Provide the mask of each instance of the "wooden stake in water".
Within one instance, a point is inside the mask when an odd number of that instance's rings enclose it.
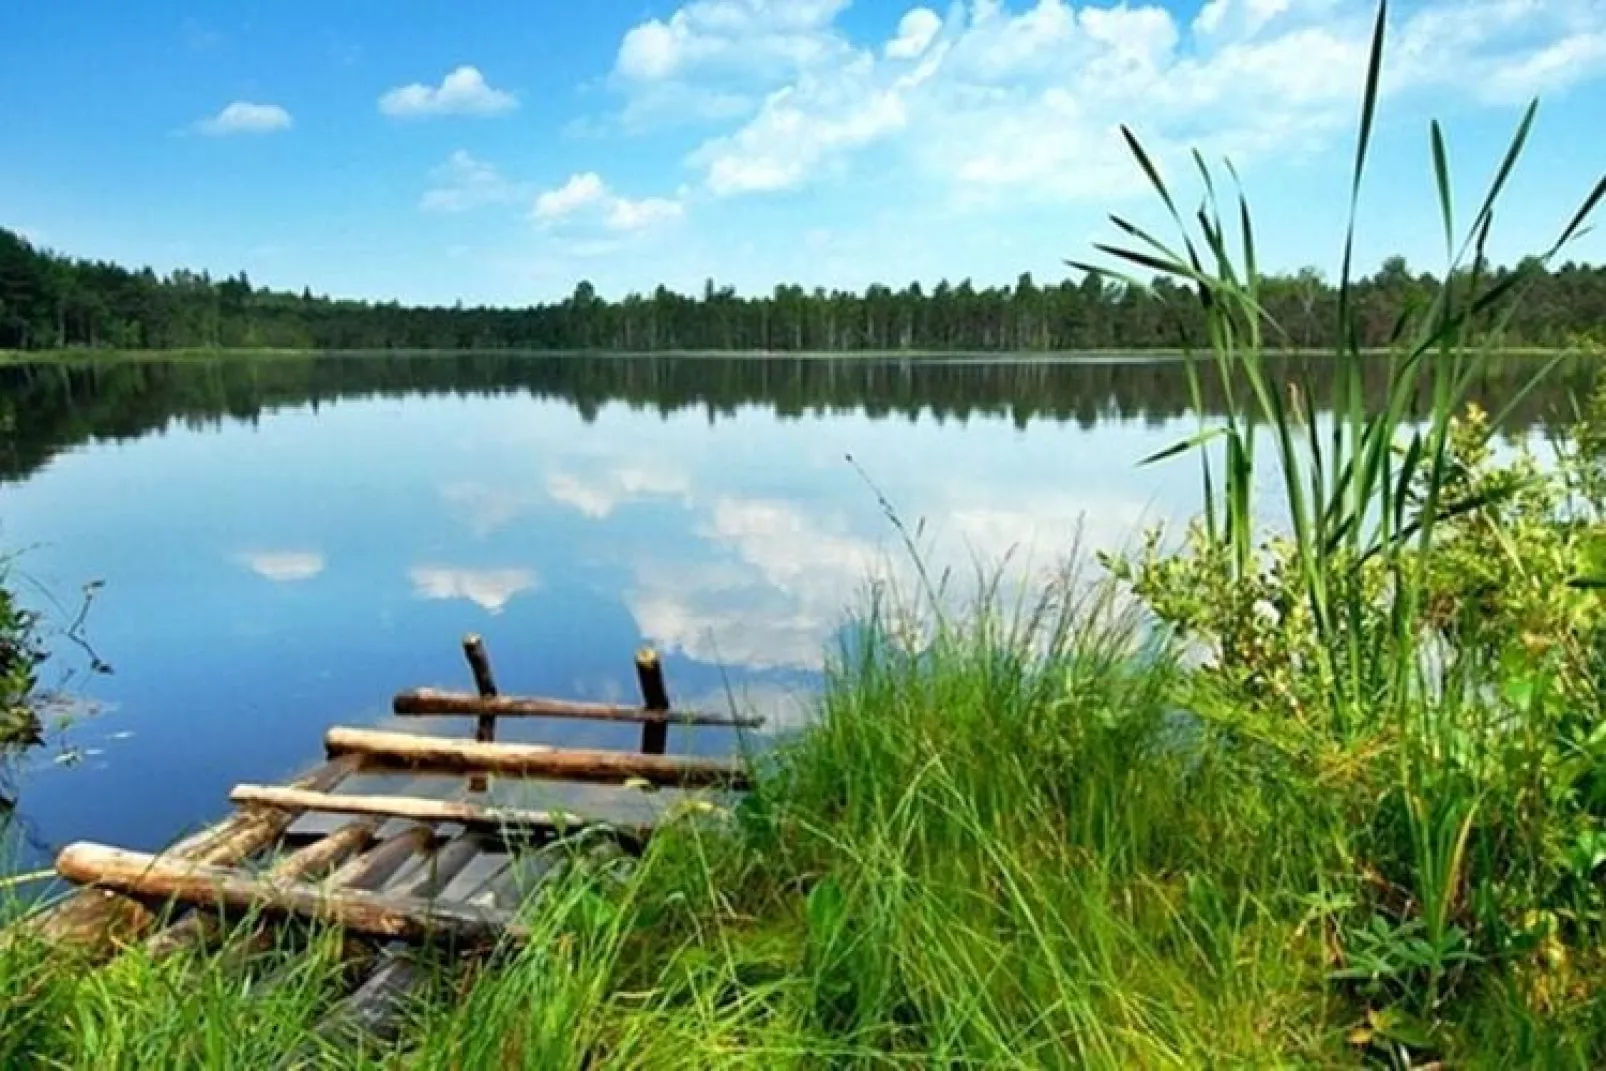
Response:
[[[656,652],[648,646],[637,653],[635,660],[639,684],[642,694],[643,706],[647,711],[663,713],[669,711],[670,703],[664,680],[661,662]],[[644,722],[641,737],[641,751],[647,754],[660,755],[665,754],[667,743],[667,718],[659,718]]]
[[[478,634],[468,634],[463,641],[463,650],[472,672],[479,695],[484,698],[496,697],[498,692],[483,639]],[[495,739],[496,721],[494,715],[484,714],[477,719],[475,739],[480,742],[490,742]],[[485,792],[489,783],[484,776],[476,776],[470,779],[469,788],[470,792]]]

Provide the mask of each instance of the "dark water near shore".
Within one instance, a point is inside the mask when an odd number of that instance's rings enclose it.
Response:
[[[937,570],[1012,559],[1023,569],[1050,565],[1075,542],[1118,545],[1150,522],[1184,518],[1196,508],[1196,467],[1185,460],[1141,469],[1136,461],[1196,429],[1183,364],[1154,358],[1067,361],[525,357],[461,354],[0,367],[0,546],[15,553],[22,596],[65,625],[85,584],[102,580],[84,634],[113,674],[84,675],[85,652],[58,636],[45,684],[69,670],[90,711],[14,765],[25,866],[78,837],[150,848],[223,811],[233,783],[275,780],[314,760],[327,725],[386,723],[391,693],[412,685],[467,686],[456,641],[467,631],[485,634],[504,690],[612,700],[632,697],[632,650],[646,642],[663,652],[672,694],[680,705],[755,707],[783,726],[801,718],[827,649],[867,575],[903,554],[879,495],[914,527]],[[1569,368],[1515,409],[1511,432],[1531,435],[1562,415],[1589,373]],[[510,736],[623,747],[632,734],[605,726],[558,723],[519,727]],[[1534,362],[1515,358],[1496,367],[1478,392],[1498,406],[1532,373]],[[672,750],[726,751],[729,738],[675,731]],[[1315,358],[1286,366],[1319,391],[1326,364]],[[1220,393],[1206,390],[1203,407],[1217,412]]]

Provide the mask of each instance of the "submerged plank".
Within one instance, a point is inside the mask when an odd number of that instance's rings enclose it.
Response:
[[[46,909],[17,923],[18,929],[30,937],[75,946],[93,958],[102,957],[140,938],[158,922],[156,913],[142,903],[103,889],[82,889]],[[252,810],[240,812],[169,847],[164,856],[209,864],[229,865],[246,859],[275,843],[295,818],[295,814],[277,810]],[[358,768],[360,761],[356,756],[344,756],[320,765],[292,782],[293,787],[316,791],[329,791]]]
[[[504,936],[519,940],[528,934],[514,922],[512,913],[489,908],[446,903],[413,896],[394,896],[348,889],[324,889],[304,882],[284,882],[248,876],[234,869],[128,851],[82,841],[62,849],[56,868],[67,879],[129,895],[299,918],[331,924],[364,935],[423,944],[444,938],[466,945],[493,943]]]
[[[455,823],[474,828],[517,834],[536,832],[566,832],[601,824],[573,813],[488,806],[467,802],[389,795],[332,794],[270,786],[238,785],[229,796],[236,803],[303,811],[379,816],[410,819],[423,822]],[[623,832],[639,837],[644,835],[648,826],[620,827]]]
[[[455,715],[486,717],[545,717],[637,723],[661,723],[688,726],[743,728],[758,728],[764,724],[763,718],[735,715],[723,715],[671,709],[657,710],[634,706],[520,696],[479,696],[468,693],[418,689],[398,693],[393,700],[393,712],[402,716]]]
[[[738,788],[749,784],[745,764],[732,760],[684,756],[648,755],[619,751],[555,748],[542,745],[480,742],[374,730],[337,727],[326,732],[326,747],[332,756],[357,755],[367,763],[440,770],[615,783],[639,778],[656,784],[688,787],[720,785]]]

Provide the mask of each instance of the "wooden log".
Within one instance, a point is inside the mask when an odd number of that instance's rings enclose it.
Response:
[[[151,855],[84,842],[70,845],[59,854],[56,869],[70,880],[143,898],[220,906],[234,911],[259,912],[273,916],[291,916],[338,926],[358,934],[424,944],[444,938],[463,945],[486,945],[503,938],[526,940],[529,932],[509,912],[405,896],[393,896],[347,889],[325,889],[303,882],[279,882],[245,875],[234,869]]]
[[[19,921],[16,932],[29,938],[73,946],[92,959],[102,958],[139,939],[158,922],[157,914],[146,905],[103,889],[85,889],[74,892],[58,903]],[[234,864],[255,854],[277,841],[297,816],[280,810],[242,811],[171,846],[165,856],[216,865]],[[346,755],[316,767],[292,782],[293,787],[316,791],[329,791],[357,769],[361,759]]]
[[[661,662],[656,652],[651,647],[644,647],[636,654],[635,662],[644,708],[661,714],[668,711],[671,706],[664,680]],[[644,753],[650,755],[663,755],[667,748],[667,722],[660,718],[643,724],[640,749]]]
[[[474,803],[403,796],[328,794],[273,786],[238,785],[229,796],[234,803],[302,811],[380,816],[435,823],[456,823],[472,828],[514,835],[536,832],[573,831],[599,824],[572,813],[485,806]],[[645,827],[632,826],[623,830],[637,836],[645,836]]]
[[[480,636],[476,634],[470,634],[463,639],[463,650],[472,672],[479,697],[485,699],[497,697],[498,691],[491,668],[488,653]],[[496,722],[493,714],[481,712],[476,721],[475,740],[482,742],[489,742],[495,739]],[[482,775],[474,775],[468,785],[470,792],[485,792],[488,787],[488,780]]]
[[[414,825],[390,837],[371,850],[341,866],[324,883],[326,887],[336,888],[343,887],[358,890],[374,890],[383,887],[414,855],[427,849],[434,839],[434,833],[428,826]]]
[[[673,709],[651,710],[644,707],[521,696],[500,696],[484,698],[466,693],[423,689],[400,692],[393,699],[393,713],[403,716],[438,716],[442,715],[510,717],[544,717],[631,723],[661,722],[694,727],[759,728],[765,723],[762,717],[716,714]]]
[[[326,748],[332,756],[357,755],[367,764],[455,772],[480,772],[619,784],[636,777],[657,784],[687,787],[718,785],[740,788],[749,784],[744,765],[732,760],[684,756],[644,755],[619,751],[555,748],[543,745],[478,742],[337,726],[326,733]]]
[[[380,823],[377,818],[362,818],[347,824],[278,861],[268,871],[269,879],[277,881],[289,881],[320,875],[366,847],[371,841]],[[161,958],[186,948],[206,945],[220,936],[222,931],[221,919],[216,913],[198,908],[183,919],[149,937],[144,948],[154,958]]]

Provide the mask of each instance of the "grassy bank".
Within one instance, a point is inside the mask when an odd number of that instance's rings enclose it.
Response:
[[[780,750],[750,799],[736,809],[670,827],[639,862],[584,868],[525,908],[537,939],[467,974],[437,973],[411,1011],[401,1043],[365,1055],[331,1049],[329,1065],[588,1067],[907,1066],[1161,1067],[1413,1064],[1446,1057],[1456,1066],[1594,1067],[1606,1056],[1606,957],[1576,915],[1505,951],[1491,951],[1477,918],[1478,864],[1460,863],[1450,916],[1468,928],[1464,944],[1435,949],[1418,921],[1427,910],[1395,856],[1405,741],[1375,739],[1366,751],[1306,763],[1222,721],[1179,715],[1174,700],[1197,680],[1110,585],[1064,576],[1027,610],[985,601],[944,623],[881,604],[833,662],[818,725]],[[328,936],[273,951],[245,951],[246,928],[224,950],[154,963],[137,952],[90,971],[55,950],[13,944],[0,953],[0,1066],[268,1066],[306,1039],[347,983]],[[1510,923],[1531,911],[1513,891]]]

